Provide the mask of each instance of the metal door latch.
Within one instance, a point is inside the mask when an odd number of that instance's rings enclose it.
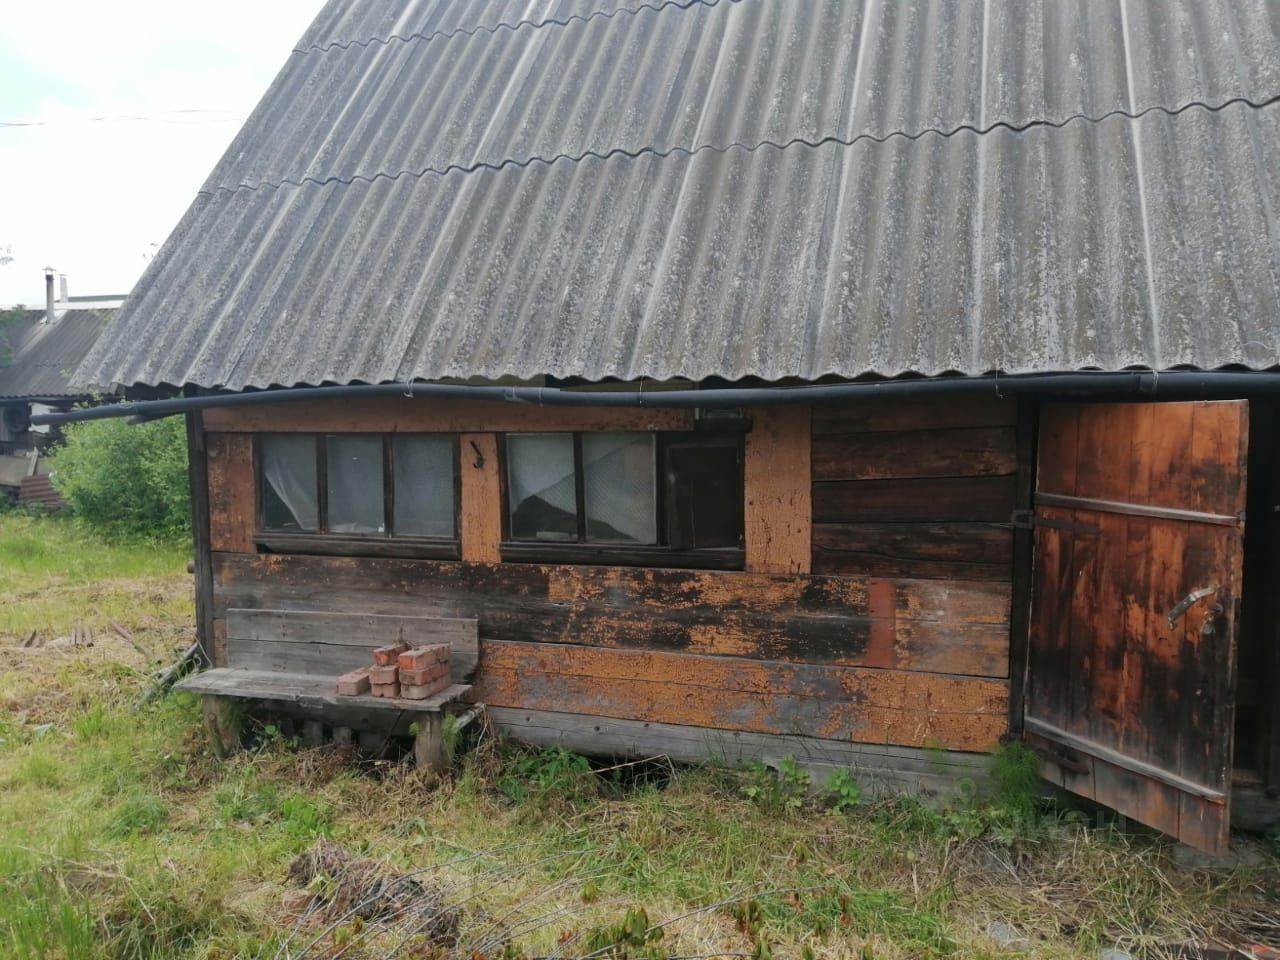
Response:
[[[1177,620],[1199,601],[1219,592],[1221,587],[1216,584],[1193,591],[1187,595],[1172,608],[1167,615],[1167,620],[1170,627],[1174,626]]]

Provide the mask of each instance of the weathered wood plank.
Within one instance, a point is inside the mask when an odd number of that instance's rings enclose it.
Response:
[[[681,763],[709,762],[736,766],[757,761],[773,767],[789,757],[810,771],[815,783],[824,782],[837,769],[853,773],[868,799],[903,793],[922,793],[941,797],[989,778],[989,762],[987,755],[818,739],[810,737],[776,735],[557,712],[487,706],[486,715],[499,729],[519,740],[541,747],[561,746],[589,755],[636,759],[664,756]]]
[[[466,685],[452,685],[434,696],[423,700],[408,700],[397,698],[380,698],[367,694],[355,696],[338,696],[335,691],[334,678],[329,676],[272,673],[233,669],[215,669],[192,675],[175,685],[175,689],[193,693],[256,700],[287,702],[298,706],[322,709],[326,707],[389,711],[426,712],[439,709],[468,695],[471,688]]]
[[[972,751],[990,750],[1007,728],[1008,685],[1003,681],[881,670],[775,663],[674,654],[486,641],[473,698],[490,705],[551,711],[569,702],[587,713],[644,721],[732,728],[754,732]]]
[[[947,523],[885,523],[815,524],[813,529],[814,573],[843,575],[925,577],[940,579],[974,579],[1004,581],[1011,579],[1012,529],[1008,524],[951,522]]]
[[[1001,583],[858,579],[652,569],[512,564],[480,565],[417,561],[215,554],[216,598],[219,608],[265,606],[290,609],[360,611],[477,618],[482,637],[526,642],[586,644],[631,649],[654,649],[803,662],[820,662],[1001,677],[1007,672],[1008,586]]]
[[[217,639],[214,627],[213,578],[210,560],[211,542],[209,487],[209,467],[207,441],[198,414],[190,413],[184,416],[188,465],[188,479],[194,552],[193,561],[196,641],[204,664],[213,664],[217,654]]]
[[[815,437],[813,441],[813,477],[816,481],[1008,475],[1015,472],[1017,467],[1015,430],[1012,426],[945,430],[922,430],[899,432],[881,431],[847,435]]]
[[[434,432],[461,433],[481,430],[494,432],[604,430],[683,430],[693,428],[690,411],[652,408],[557,407],[497,401],[380,397],[324,401],[290,402],[214,408],[203,411],[206,430],[224,432]]]
[[[1015,400],[992,395],[967,397],[960,401],[947,397],[879,398],[814,406],[813,431],[815,437],[876,431],[894,431],[1013,426],[1016,422],[1017,404]]]
[[[460,436],[461,464],[460,526],[461,530],[461,555],[464,562],[501,563],[500,545],[502,537],[504,503],[502,496],[501,467],[496,436],[491,433],[471,433]]]
[[[247,435],[207,434],[210,529],[210,541],[214,551],[255,552],[254,535],[256,531],[256,489],[252,437]]]
[[[753,426],[745,441],[744,501],[745,569],[759,573],[808,573],[811,565],[811,542],[810,409],[806,406],[757,407],[750,411]]]
[[[1006,522],[1010,520],[1016,497],[1016,476],[995,477],[843,481],[816,482],[813,486],[813,518],[815,523],[870,522]]]
[[[435,643],[449,643],[451,650],[451,672],[456,682],[467,682],[474,673],[479,653],[477,620],[473,619],[402,616],[305,610],[229,608],[226,612],[228,663],[232,667],[299,673],[327,673],[336,675],[371,664],[371,649],[401,641],[413,646]]]

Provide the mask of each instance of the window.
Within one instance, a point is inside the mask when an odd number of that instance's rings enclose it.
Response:
[[[457,557],[457,495],[456,442],[453,436],[420,434],[344,434],[338,435],[270,434],[259,437],[260,491],[260,543],[269,549],[348,554]]]
[[[661,434],[638,432],[508,434],[506,440],[507,538],[502,551],[505,559],[740,568],[742,560],[742,497],[741,442],[736,434]]]

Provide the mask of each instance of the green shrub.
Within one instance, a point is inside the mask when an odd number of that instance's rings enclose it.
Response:
[[[189,533],[189,495],[184,421],[173,417],[138,426],[132,425],[122,419],[102,420],[70,425],[65,432],[65,442],[53,456],[53,483],[77,514],[90,524],[117,535],[173,540]]]

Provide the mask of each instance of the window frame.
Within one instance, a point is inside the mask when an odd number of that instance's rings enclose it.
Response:
[[[502,535],[498,550],[503,562],[578,564],[724,570],[742,570],[745,565],[745,452],[742,432],[736,429],[683,431],[601,430],[509,431],[498,434]],[[659,541],[656,545],[587,540],[586,533],[585,484],[582,436],[589,433],[640,433],[653,437],[655,526]],[[700,439],[713,446],[735,445],[737,450],[736,503],[738,520],[738,546],[677,548],[668,544],[666,460],[669,446],[695,444]],[[577,515],[578,541],[567,541],[514,539],[511,532],[511,514],[509,436],[538,435],[570,435],[573,440],[575,497]]]
[[[461,556],[460,530],[461,488],[460,435],[456,433],[331,431],[325,432],[291,432],[266,431],[254,434],[255,528],[254,542],[262,552],[281,553],[459,560]],[[394,439],[398,436],[448,437],[453,471],[453,532],[449,537],[430,537],[417,534],[399,535],[395,533]],[[327,440],[331,437],[375,437],[380,440],[382,453],[382,500],[384,533],[333,533],[328,530],[328,467]],[[289,531],[268,529],[264,524],[263,467],[263,438],[277,436],[304,436],[313,440],[316,463],[316,497],[318,529],[314,531]]]

